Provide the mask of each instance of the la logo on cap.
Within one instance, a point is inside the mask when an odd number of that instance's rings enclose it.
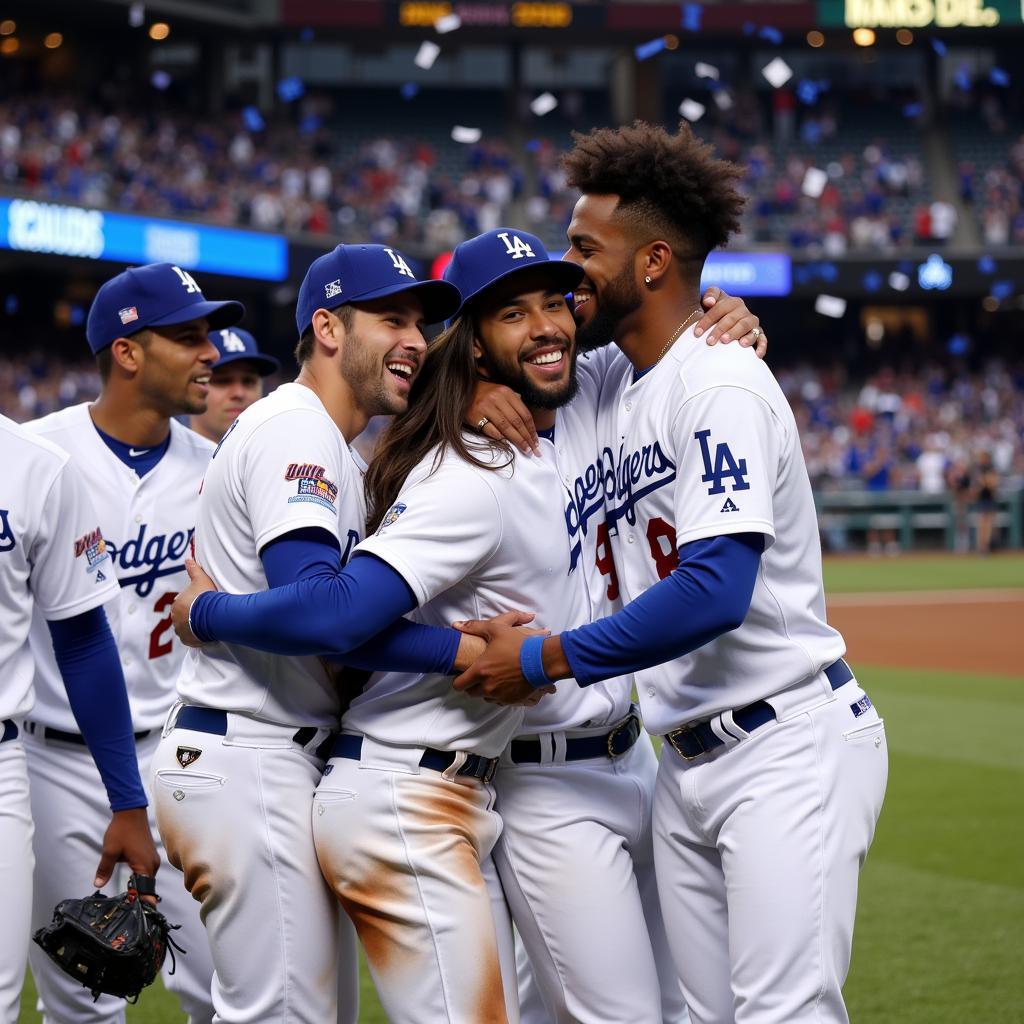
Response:
[[[518,235],[512,234],[510,239],[510,232],[502,232],[497,235],[504,243],[506,247],[506,253],[513,259],[520,259],[526,257],[535,258],[535,254],[530,245],[522,240]]]
[[[245,352],[245,343],[239,335],[229,329],[222,332],[222,341],[225,352]]]
[[[415,280],[415,276],[407,263],[404,259],[401,254],[397,253],[391,248],[385,248],[385,252],[387,252],[391,258],[394,268],[401,274],[409,277]]]

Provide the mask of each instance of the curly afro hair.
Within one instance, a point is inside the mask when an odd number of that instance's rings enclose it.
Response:
[[[616,216],[630,222],[639,245],[661,238],[671,245],[677,260],[703,260],[710,251],[725,244],[740,227],[740,215],[746,200],[736,188],[744,173],[739,165],[716,157],[712,147],[695,136],[687,122],[681,122],[676,133],[671,135],[664,127],[637,121],[628,127],[595,129],[586,134],[573,132],[574,148],[562,158],[569,184],[584,193],[619,195]]]

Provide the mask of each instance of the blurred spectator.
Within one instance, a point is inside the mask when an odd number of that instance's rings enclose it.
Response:
[[[977,514],[977,525],[976,546],[979,553],[986,555],[991,554],[998,508],[996,500],[999,486],[999,474],[994,465],[991,452],[984,450],[979,453],[974,475],[976,482],[975,499]]]

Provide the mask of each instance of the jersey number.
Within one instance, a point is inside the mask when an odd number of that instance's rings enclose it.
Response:
[[[596,554],[595,565],[601,574],[608,577],[608,581],[606,595],[608,600],[613,601],[619,597],[619,585],[615,568],[607,523],[602,521],[597,528],[596,539]]]
[[[162,595],[154,604],[154,611],[158,614],[166,612],[163,618],[158,621],[151,632],[150,637],[148,658],[152,660],[171,653],[173,646],[173,638],[163,639],[166,634],[172,629],[172,619],[171,608],[177,595],[173,592],[169,592]]]
[[[675,529],[663,519],[656,516],[649,521],[647,529],[647,537],[651,553],[659,579],[664,579],[671,574],[678,565],[678,552],[675,545]]]

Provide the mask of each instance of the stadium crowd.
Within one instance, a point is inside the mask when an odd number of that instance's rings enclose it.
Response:
[[[378,137],[370,103],[360,99],[356,116],[337,98],[307,96],[300,110],[255,121],[242,110],[219,118],[202,118],[159,102],[146,112],[68,97],[14,96],[0,101],[0,187],[38,199],[290,233],[329,234],[342,240],[362,239],[436,251],[450,248],[466,237],[513,219],[560,245],[575,197],[566,187],[558,159],[574,120],[535,124],[541,136],[514,143],[486,125],[478,143],[459,145],[435,119],[419,119],[415,101],[388,110],[389,137]],[[806,106],[781,89],[769,100],[752,89],[739,89],[726,110],[712,109],[696,126],[725,155],[748,168],[744,186],[751,199],[738,243],[784,244],[794,250],[838,256],[849,250],[895,250],[914,244],[940,244],[952,237],[957,221],[953,205],[932,198],[916,125],[887,106],[835,95]],[[1020,142],[1003,162],[981,171],[961,162],[961,193],[993,243],[1024,238],[1024,142]]]

